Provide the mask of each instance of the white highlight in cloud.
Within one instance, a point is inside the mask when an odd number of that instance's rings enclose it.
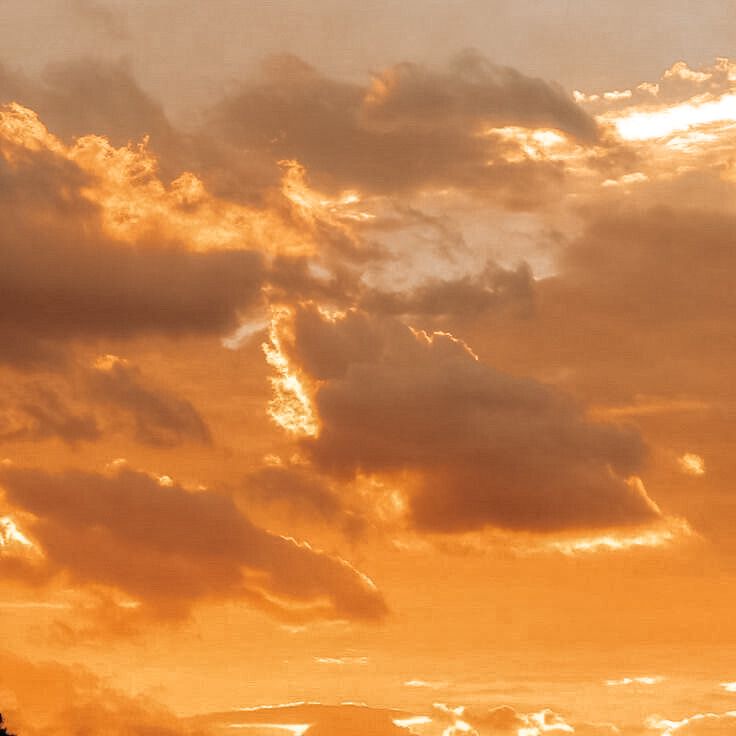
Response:
[[[606,179],[602,184],[603,187],[610,187],[644,182],[649,180],[649,177],[645,174],[641,172],[635,172],[623,175],[617,179]]]
[[[736,121],[736,93],[730,93],[714,99],[706,95],[692,98],[690,101],[661,110],[647,111],[634,111],[622,116],[612,116],[601,118],[612,121],[621,137],[626,140],[645,140],[665,137],[675,132],[687,130],[695,126],[725,121]]]
[[[447,686],[448,683],[443,681],[427,681],[419,679],[413,679],[404,682],[403,685],[406,687],[418,688],[437,689],[441,689]]]
[[[233,332],[229,335],[221,339],[221,344],[226,348],[233,351],[238,349],[249,341],[249,339],[261,331],[267,328],[269,324],[269,320],[263,319],[246,322],[242,324]]]
[[[703,733],[723,734],[736,732],[736,711],[729,711],[723,714],[709,713],[698,713],[677,721],[662,718],[658,715],[650,716],[646,721],[647,729],[655,729],[659,731],[659,736],[676,736],[681,730],[691,726],[696,730],[701,723],[703,727]],[[733,722],[720,724],[721,721],[730,721],[734,718]],[[692,731],[688,729],[687,733],[699,733],[699,731]],[[711,730],[710,726],[715,726],[718,730]],[[723,730],[719,729],[722,724]],[[727,732],[726,727],[730,727]]]
[[[686,453],[678,458],[678,463],[682,472],[689,475],[697,476],[701,476],[705,474],[705,463],[702,457],[694,453]]]
[[[407,718],[399,719],[395,719],[391,722],[395,725],[402,728],[409,728],[415,725],[424,725],[429,723],[433,720],[426,716],[415,716]]]
[[[280,731],[287,731],[297,736],[303,736],[311,726],[313,724],[289,724],[267,723],[260,723],[256,724],[229,724],[227,728],[238,729],[253,729],[257,728],[262,729],[272,729]]]
[[[13,520],[9,516],[0,517],[0,547],[8,547],[14,544],[17,544],[30,549],[33,546],[29,539],[21,532]]]
[[[632,549],[649,547],[654,548],[666,546],[685,538],[692,537],[694,533],[687,520],[669,517],[662,522],[649,528],[630,533],[623,532],[597,535],[595,536],[556,540],[548,545],[546,549],[559,551],[566,555],[572,555],[585,552],[612,551],[623,551]]]
[[[686,62],[682,61],[678,61],[663,74],[663,79],[678,78],[684,80],[696,82],[703,82],[712,78],[712,74],[704,72],[699,72],[689,68]]]
[[[330,665],[367,665],[369,660],[368,657],[361,656],[359,657],[314,657],[315,663]]]
[[[662,682],[665,678],[661,676],[640,676],[638,677],[626,677],[619,679],[610,679],[605,681],[606,686],[612,687],[613,686],[642,685],[651,686]]]

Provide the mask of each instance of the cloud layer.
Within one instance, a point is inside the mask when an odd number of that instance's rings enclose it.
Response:
[[[40,564],[46,576],[65,574],[78,583],[108,586],[128,596],[154,616],[184,616],[197,600],[239,599],[293,620],[316,618],[378,619],[388,611],[374,584],[347,563],[254,526],[226,496],[210,491],[189,491],[174,483],[120,466],[106,476],[73,470],[53,475],[41,470],[3,467],[0,478],[7,502],[15,509],[33,515],[27,531],[39,545],[44,560],[29,560],[30,567]]]

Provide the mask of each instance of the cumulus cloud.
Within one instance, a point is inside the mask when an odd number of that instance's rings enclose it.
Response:
[[[193,252],[161,232],[158,238],[147,237],[132,245],[108,236],[102,226],[99,208],[85,195],[94,180],[69,159],[48,148],[44,129],[25,111],[15,108],[3,112],[5,139],[0,142],[0,211],[4,224],[0,242],[0,331],[3,336],[0,358],[13,363],[52,356],[54,343],[79,337],[124,336],[151,333],[175,334],[217,332],[236,324],[238,309],[246,309],[258,299],[262,276],[262,258],[258,253],[246,250]],[[18,147],[12,139],[15,134],[33,136]]]
[[[482,135],[487,129],[510,125],[555,128],[587,142],[596,136],[596,124],[560,87],[493,64],[471,50],[456,57],[445,70],[434,70],[418,64],[401,63],[376,74],[369,85],[337,81],[323,75],[301,60],[291,56],[274,57],[264,64],[262,78],[247,83],[215,109],[211,123],[230,143],[269,155],[274,159],[296,159],[305,164],[317,184],[338,190],[353,188],[382,193],[453,187],[497,194],[506,199],[532,202],[562,176],[561,168],[548,163],[525,160],[511,165],[502,154],[504,146],[492,137]]]
[[[228,497],[211,491],[192,492],[170,481],[163,484],[153,476],[118,466],[105,476],[76,470],[52,475],[43,471],[5,466],[0,473],[6,500],[15,508],[34,517],[27,530],[43,552],[43,568],[48,576],[64,574],[80,584],[109,586],[128,595],[153,616],[184,616],[197,601],[205,599],[240,599],[287,618],[379,619],[387,609],[374,583],[343,560],[331,557],[290,539],[274,535],[252,524]]]
[[[449,335],[417,333],[396,320],[353,311],[332,319],[310,306],[296,310],[287,349],[296,365],[315,386],[313,401],[320,426],[317,436],[301,441],[318,468],[345,476],[357,473],[408,473],[411,519],[418,528],[437,531],[465,531],[490,526],[538,531],[640,524],[658,519],[660,514],[639,483],[629,480],[641,467],[645,449],[639,434],[631,428],[587,421],[581,408],[569,396],[538,382],[502,373],[479,361],[467,346]]]

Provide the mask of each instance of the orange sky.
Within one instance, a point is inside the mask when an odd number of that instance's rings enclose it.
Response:
[[[114,734],[307,736],[720,736],[736,733],[736,593],[732,449],[736,300],[736,59],[717,3],[651,4],[656,28],[628,29],[624,12],[589,3],[492,3],[497,23],[479,35],[490,8],[469,1],[455,22],[435,3],[367,9],[317,2],[311,15],[291,0],[265,5],[219,1],[206,23],[195,3],[70,2],[12,4],[0,29],[0,380],[0,712],[17,735]],[[533,50],[509,41],[524,32],[539,42]],[[300,35],[283,19],[304,20]]]

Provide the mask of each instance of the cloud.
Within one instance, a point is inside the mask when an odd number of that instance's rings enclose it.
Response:
[[[81,666],[70,667],[54,662],[33,662],[4,650],[0,655],[0,698],[9,731],[20,736],[65,736],[70,733],[94,736],[123,736],[132,732],[148,736],[203,736],[204,732],[179,719],[161,705],[145,696],[130,697],[110,687],[92,673]]]
[[[610,687],[617,686],[627,686],[632,685],[637,686],[639,685],[650,686],[658,684],[664,680],[664,678],[660,676],[637,676],[635,677],[626,677],[618,679],[609,679],[605,681],[605,684]]]
[[[660,736],[730,736],[736,727],[736,710],[721,714],[711,713],[697,713],[681,719],[669,719],[658,716],[652,716],[647,721],[648,730],[644,733]]]
[[[535,282],[535,319],[527,321],[525,354],[533,354],[536,365],[555,366],[575,376],[578,387],[584,386],[602,402],[630,403],[638,395],[657,396],[667,404],[675,397],[695,404],[720,406],[731,387],[721,367],[732,351],[730,328],[736,315],[736,291],[733,286],[734,253],[731,234],[736,226],[735,216],[727,212],[675,204],[654,207],[619,201],[592,207],[583,219],[583,233],[558,250],[555,276]],[[495,334],[493,344],[502,346],[507,353],[518,355],[518,325],[508,322],[503,337]],[[487,336],[479,335],[479,350],[487,344]]]
[[[347,733],[356,736],[409,736],[410,730],[394,723],[413,715],[404,711],[385,708],[374,708],[357,704],[324,705],[317,703],[295,703],[291,704],[247,708],[235,711],[211,714],[194,719],[194,723],[210,726],[229,727],[245,726],[254,727],[260,724],[280,724],[287,729],[291,726],[302,725],[305,736],[342,736]]]
[[[568,395],[535,381],[504,374],[479,361],[465,344],[445,333],[426,334],[413,331],[400,322],[355,311],[330,319],[311,306],[296,309],[290,334],[283,337],[285,350],[304,379],[315,387],[312,401],[319,426],[317,436],[304,438],[301,444],[319,469],[347,477],[356,473],[405,474],[412,522],[418,528],[434,531],[467,531],[490,526],[542,532],[569,529],[644,524],[658,519],[661,515],[640,484],[629,480],[641,467],[645,449],[638,432],[628,427],[587,421],[581,408]]]
[[[0,414],[0,440],[7,442],[20,441],[31,441],[35,442],[56,437],[72,446],[84,441],[96,441],[101,435],[101,430],[93,413],[87,410],[78,410],[68,405],[55,391],[50,388],[37,384],[23,397]]]
[[[88,387],[95,401],[126,411],[133,417],[136,440],[145,444],[164,447],[187,441],[209,444],[211,440],[210,432],[205,422],[191,403],[162,388],[147,386],[140,370],[126,361],[108,354],[97,361],[93,370],[88,373]]]
[[[593,210],[586,232],[562,253],[560,263],[566,282],[581,295],[596,300],[599,309],[616,307],[614,314],[624,313],[627,320],[634,320],[638,327],[663,326],[669,322],[687,322],[695,318],[706,320],[717,319],[736,312],[736,296],[731,288],[730,270],[735,258],[731,242],[731,234],[736,223],[734,216],[722,212],[684,207],[660,206],[643,210],[623,204],[612,210]]]
[[[476,52],[468,51],[454,58],[446,70],[436,70],[414,63],[401,63],[376,74],[367,86],[330,79],[294,56],[273,57],[264,64],[261,78],[249,82],[215,108],[209,125],[233,145],[269,156],[273,160],[296,159],[306,166],[317,185],[339,190],[355,188],[376,193],[397,193],[451,186],[500,197],[523,206],[553,193],[550,186],[563,175],[559,166],[527,159],[511,165],[502,154],[510,146],[482,134],[487,129],[511,125],[554,128],[587,142],[595,139],[596,127],[592,119],[557,86],[490,63]]]
[[[392,292],[381,291],[377,289],[367,290],[359,301],[360,307],[369,313],[435,317],[441,320],[449,318],[471,319],[502,308],[510,308],[519,314],[529,315],[533,309],[534,297],[534,284],[531,270],[525,262],[513,270],[503,268],[494,263],[490,263],[478,273],[453,279],[432,278],[409,290]]]
[[[267,464],[250,472],[246,477],[244,494],[250,503],[255,503],[271,508],[281,506],[298,515],[311,520],[317,520],[338,526],[350,537],[359,536],[364,531],[365,521],[358,514],[347,507],[345,501],[332,485],[328,479],[315,474],[313,469],[307,465],[280,464]]]
[[[244,600],[282,617],[298,620],[316,618],[377,620],[387,613],[385,603],[373,583],[343,560],[315,551],[310,547],[260,529],[243,516],[228,497],[211,491],[191,492],[167,479],[166,484],[144,473],[117,465],[107,476],[74,470],[52,475],[43,471],[5,466],[0,472],[0,477],[7,501],[16,509],[34,516],[26,530],[43,552],[43,566],[48,576],[64,573],[79,584],[108,586],[136,600],[144,614],[174,617],[184,616],[198,600],[211,599]]]
[[[128,64],[122,60],[116,62],[87,57],[71,59],[50,64],[43,71],[40,78],[27,78],[4,67],[0,67],[0,103],[17,103],[35,110],[51,129],[67,141],[90,134],[106,137],[115,147],[150,136],[154,149],[169,156],[180,156],[186,152],[187,139],[176,131],[165,115],[163,108],[144,91],[136,81]],[[103,24],[103,15],[113,18],[111,10],[89,0],[75,0],[73,9],[82,17]]]
[[[509,706],[486,707],[474,706],[453,708],[441,703],[434,703],[433,717],[440,723],[449,724],[442,736],[459,736],[464,733],[469,733],[475,736],[543,736],[548,733],[555,734],[577,734],[581,736],[617,736],[621,733],[614,724],[579,722],[571,723],[569,719],[547,708],[535,712],[523,713]]]
[[[58,342],[94,337],[123,337],[148,333],[171,334],[216,333],[236,325],[237,314],[258,301],[263,273],[262,255],[251,250],[193,252],[165,231],[152,230],[132,244],[113,238],[104,230],[101,211],[89,197],[97,179],[68,159],[31,112],[17,107],[0,112],[0,177],[0,214],[4,224],[0,240],[0,360],[15,364],[58,360]]]

